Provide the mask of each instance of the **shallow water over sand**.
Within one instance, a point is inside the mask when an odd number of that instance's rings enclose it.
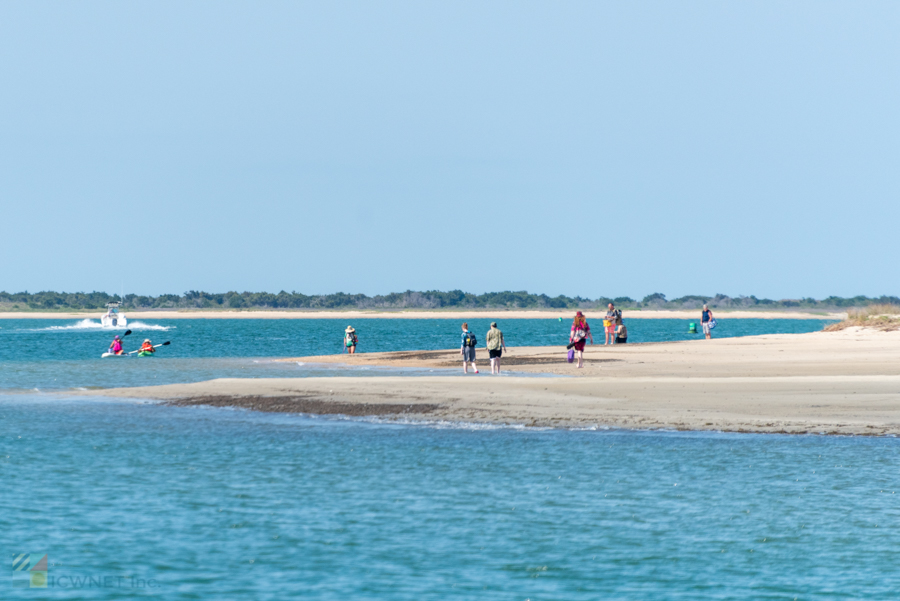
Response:
[[[114,599],[145,593],[168,599],[532,599],[776,599],[893,598],[900,587],[900,496],[898,439],[609,431],[535,431],[486,427],[401,425],[87,399],[22,394],[0,397],[0,471],[5,485],[0,523],[7,552],[49,553],[51,592],[27,591],[33,598]],[[0,581],[0,598],[13,598],[9,578]]]

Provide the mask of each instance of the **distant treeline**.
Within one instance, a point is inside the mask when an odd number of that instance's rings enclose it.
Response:
[[[685,296],[668,301],[663,293],[650,294],[639,301],[629,297],[601,298],[592,299],[559,295],[554,297],[522,291],[473,294],[456,290],[447,292],[438,291],[393,293],[373,296],[339,293],[323,295],[309,295],[282,291],[276,294],[261,292],[237,292],[213,293],[190,291],[183,294],[165,294],[157,296],[126,295],[122,297],[101,292],[82,293],[42,292],[0,293],[0,304],[6,310],[70,310],[103,309],[108,302],[121,302],[124,309],[437,309],[446,308],[475,309],[481,308],[504,309],[584,309],[602,307],[611,302],[622,308],[695,309],[707,303],[711,308],[730,309],[791,309],[826,310],[882,304],[900,305],[900,298],[893,296],[844,298],[833,296],[819,300],[811,298],[774,300],[745,296],[732,297],[722,294],[711,296]]]

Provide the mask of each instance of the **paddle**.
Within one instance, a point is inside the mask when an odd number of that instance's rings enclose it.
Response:
[[[120,339],[131,334],[132,330],[129,329],[124,332],[120,338]],[[101,355],[102,358],[108,356],[112,356],[115,354],[110,352],[106,352]]]
[[[162,346],[170,345],[170,341],[164,341],[166,342],[156,345],[152,345],[154,349],[158,348]],[[132,351],[126,354],[128,354],[128,355],[141,352],[139,348],[138,350]]]

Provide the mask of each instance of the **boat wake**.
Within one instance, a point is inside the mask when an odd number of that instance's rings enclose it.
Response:
[[[99,321],[88,319],[84,319],[74,324],[59,326],[51,326],[44,328],[38,328],[30,331],[84,331],[88,330],[103,331],[110,331],[123,330],[127,328],[124,328],[103,327]],[[127,329],[137,331],[169,331],[176,326],[165,326],[153,324],[148,324],[138,321],[128,322]]]

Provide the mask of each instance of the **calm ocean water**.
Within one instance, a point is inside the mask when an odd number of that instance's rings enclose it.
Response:
[[[266,361],[270,358],[342,353],[342,335],[347,322],[343,320],[309,319],[296,320],[206,319],[138,320],[129,324],[134,333],[126,339],[126,350],[136,349],[145,337],[157,342],[172,341],[152,359],[99,359],[116,332],[100,328],[98,320],[26,320],[0,320],[0,389],[45,390],[84,387],[111,387],[198,381],[220,377],[297,377],[331,375],[374,375],[397,372],[372,369],[352,370]],[[460,321],[444,319],[367,319],[354,322],[360,341],[359,352],[454,348],[459,345]],[[498,320],[509,346],[565,346],[571,323],[567,320]],[[800,333],[822,330],[827,320],[727,319],[722,319],[714,332],[719,337],[742,336],[775,333]],[[629,343],[698,339],[701,335],[688,334],[689,320],[665,319],[628,320]],[[470,320],[470,326],[483,341],[490,319]],[[599,333],[603,324],[599,320],[593,324]],[[597,334],[594,341],[602,342],[602,333]],[[435,373],[409,371],[410,375]]]
[[[149,403],[66,396],[64,389],[192,381],[225,376],[261,377],[397,373],[276,363],[274,357],[339,352],[343,320],[177,320],[134,323],[130,349],[145,337],[173,342],[154,359],[100,359],[111,334],[88,322],[15,320],[0,322],[0,531],[7,558],[19,553],[49,556],[47,590],[13,588],[14,576],[0,579],[0,599],[283,599],[496,600],[897,599],[900,588],[900,473],[900,443],[898,439],[659,432],[529,430],[460,424],[406,424],[204,408],[178,408]],[[356,323],[363,351],[434,349],[456,346],[459,324],[454,320],[367,320]],[[569,325],[549,320],[501,320],[509,345],[562,345]],[[728,336],[820,330],[826,322],[793,320],[722,320],[715,334]],[[686,320],[629,320],[632,342],[688,339]],[[472,324],[477,333],[488,328],[486,320]]]
[[[159,599],[496,600],[896,599],[900,586],[900,500],[898,439],[662,432],[540,431],[378,423],[39,395],[17,394],[0,396],[0,530],[7,558],[16,553],[49,554],[48,590],[14,590],[11,575],[0,579],[1,599]]]

